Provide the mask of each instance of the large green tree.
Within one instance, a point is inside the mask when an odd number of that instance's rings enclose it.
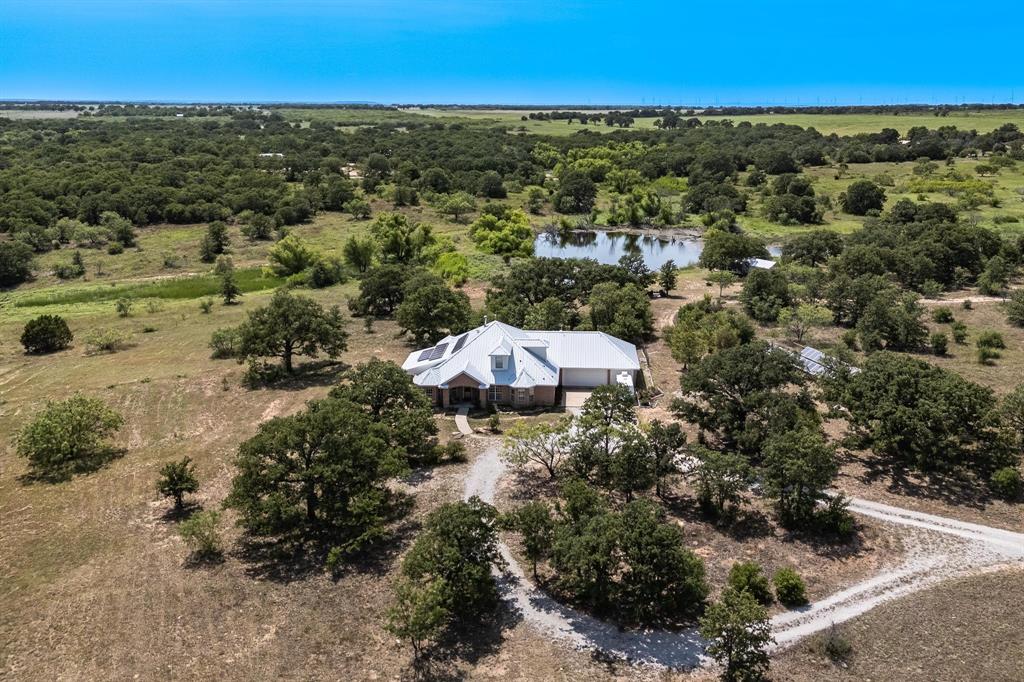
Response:
[[[225,504],[240,511],[240,524],[253,534],[323,540],[345,553],[358,550],[384,537],[386,522],[392,510],[392,496],[385,484],[389,478],[405,471],[404,458],[390,445],[386,426],[373,420],[363,406],[342,397],[332,397],[310,402],[305,410],[294,415],[274,418],[261,424],[256,434],[241,445],[235,463],[238,470]]]
[[[467,329],[472,311],[467,294],[450,289],[439,276],[424,272],[410,278],[405,285],[406,290],[402,303],[398,306],[395,317],[402,331],[410,333],[416,343],[421,345],[435,342],[447,335],[461,333]]]
[[[413,383],[411,377],[393,362],[373,359],[348,370],[342,378],[341,384],[330,391],[330,397],[346,399],[363,406],[373,422],[384,425],[386,429],[383,434],[390,446],[412,463],[429,463],[437,456],[437,424],[433,417],[431,405],[421,389]]]
[[[280,358],[283,369],[289,373],[293,372],[293,357],[299,355],[316,358],[321,351],[330,358],[337,358],[347,347],[347,336],[344,320],[337,306],[325,311],[317,302],[303,296],[295,295],[284,289],[278,289],[266,306],[251,312],[239,328],[239,360],[259,361],[265,358]]]
[[[690,368],[681,378],[682,396],[673,402],[672,409],[681,417],[698,425],[702,430],[714,433],[726,448],[737,447],[747,454],[757,454],[767,432],[780,425],[772,420],[786,415],[779,412],[793,401],[786,393],[793,386],[802,384],[803,379],[792,357],[784,351],[773,348],[762,342],[753,342],[725,349],[705,358]]]
[[[71,398],[57,402],[50,401],[42,411],[20,430],[16,438],[16,450],[18,455],[28,460],[29,465],[34,474],[49,477],[63,477],[80,470],[87,470],[109,458],[115,452],[106,440],[124,425],[123,417],[100,400],[75,393]]]

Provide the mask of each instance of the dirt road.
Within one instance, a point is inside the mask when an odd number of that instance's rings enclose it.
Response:
[[[1013,564],[1024,564],[1024,534],[969,523],[854,498],[849,506],[852,512],[911,529],[907,543],[907,554],[900,567],[869,578],[816,603],[779,615],[771,620],[777,648],[783,648],[809,635],[864,613],[885,601],[905,596],[943,580],[968,574],[994,570]],[[508,567],[496,576],[505,599],[520,612],[524,620],[539,631],[578,649],[592,649],[636,664],[677,669],[693,668],[704,663],[704,643],[695,630],[672,631],[656,630],[622,630],[559,603],[533,585],[506,545],[500,548]],[[479,455],[466,477],[464,497],[477,496],[493,504],[497,484],[506,471],[497,444]]]

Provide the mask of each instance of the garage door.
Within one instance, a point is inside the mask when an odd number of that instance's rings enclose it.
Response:
[[[567,369],[563,370],[562,385],[568,387],[594,387],[608,383],[608,371],[604,369]]]

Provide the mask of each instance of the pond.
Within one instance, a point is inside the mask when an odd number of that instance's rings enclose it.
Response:
[[[542,233],[535,239],[534,254],[539,257],[576,258],[590,258],[606,264],[615,264],[625,254],[640,254],[648,268],[656,270],[669,260],[673,260],[678,268],[697,263],[703,247],[703,241],[699,238],[679,238],[610,231],[575,231],[562,234]],[[781,255],[781,249],[777,247],[768,247],[772,256]]]

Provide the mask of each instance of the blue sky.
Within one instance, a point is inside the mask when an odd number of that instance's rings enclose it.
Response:
[[[161,100],[166,101],[370,101],[386,103],[470,103],[801,104],[927,102],[999,102],[1024,100],[1024,1],[995,0],[981,3],[892,0],[761,0],[646,2],[527,0],[289,0],[0,0],[0,98]]]

